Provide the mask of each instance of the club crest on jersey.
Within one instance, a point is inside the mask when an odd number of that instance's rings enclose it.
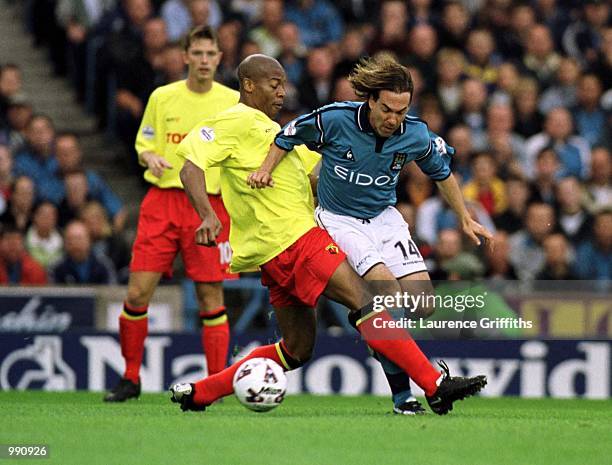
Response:
[[[283,134],[286,136],[294,136],[296,133],[296,128],[295,121],[293,121],[284,129]]]
[[[145,139],[150,140],[154,138],[155,134],[154,128],[151,126],[147,125],[142,128],[142,134]]]
[[[407,153],[397,152],[393,154],[393,158],[390,169],[393,170],[397,171],[401,170],[406,161],[407,157]]]
[[[352,151],[352,148],[348,148],[350,149],[345,153],[344,158],[345,159],[349,161],[355,161],[355,157]]]
[[[327,246],[326,246],[325,250],[334,255],[339,253],[339,248],[334,244],[332,243]]]
[[[215,136],[214,129],[209,127],[202,127],[199,132],[201,139],[205,142],[211,142],[214,140]]]

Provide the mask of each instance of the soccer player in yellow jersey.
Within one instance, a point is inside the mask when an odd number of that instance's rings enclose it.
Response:
[[[394,321],[386,311],[378,311],[364,282],[349,265],[345,256],[326,231],[317,227],[313,217],[310,186],[300,154],[294,149],[281,160],[276,168],[273,189],[251,190],[247,183],[247,176],[261,165],[280,126],[270,119],[281,109],[285,93],[286,76],[283,68],[275,59],[262,55],[250,55],[239,65],[240,103],[212,118],[199,123],[178,147],[177,154],[186,158],[181,177],[188,196],[203,222],[196,231],[197,243],[212,246],[223,228],[206,193],[209,168],[222,167],[221,191],[226,200],[231,221],[230,241],[234,252],[231,267],[236,272],[261,267],[263,284],[268,287],[283,339],[277,343],[256,348],[243,360],[194,384],[177,384],[171,387],[172,400],[181,404],[182,410],[203,410],[217,399],[232,393],[232,380],[237,369],[247,358],[268,357],[288,370],[301,366],[310,358],[316,335],[314,306],[322,293],[352,309],[349,318],[371,347],[395,363],[423,388],[432,409],[441,415],[452,409],[453,402],[478,392],[487,383],[484,377],[467,378],[450,376],[446,367],[443,374],[434,368],[407,332],[393,326]]]
[[[229,327],[224,305],[222,283],[224,279],[233,277],[228,270],[231,254],[229,242],[229,219],[220,195],[219,169],[209,170],[207,190],[211,205],[224,227],[215,248],[199,247],[194,240],[194,231],[200,223],[183,190],[179,175],[183,162],[175,153],[180,142],[201,119],[213,116],[237,103],[239,93],[213,81],[214,75],[221,58],[216,35],[210,27],[198,27],[191,31],[184,41],[184,60],[188,67],[187,79],[163,86],[155,90],[148,101],[136,141],[136,148],[140,163],[147,168],[144,177],[152,185],[141,205],[136,239],[133,248],[127,295],[119,321],[121,350],[126,363],[125,373],[119,384],[105,397],[105,401],[118,402],[140,395],[139,373],[147,331],[147,309],[151,298],[162,275],[171,276],[173,260],[181,252],[187,276],[194,279],[202,323],[202,342],[210,375],[225,368],[229,343]]]

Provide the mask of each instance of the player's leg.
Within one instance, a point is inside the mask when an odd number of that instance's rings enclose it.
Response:
[[[209,196],[212,205],[222,224],[222,229],[218,237],[216,247],[202,247],[195,243],[194,233],[201,221],[185,195],[182,204],[176,208],[182,208],[184,220],[181,230],[181,252],[185,266],[187,276],[195,281],[196,294],[199,306],[199,315],[201,323],[201,341],[204,354],[206,358],[208,374],[211,375],[219,372],[225,368],[229,352],[230,330],[224,299],[222,281],[226,279],[234,279],[238,276],[229,273],[229,264],[231,260],[231,249],[229,243],[230,219],[219,196]]]
[[[410,385],[410,379],[402,369],[382,355],[372,351],[373,357],[380,362],[390,387],[392,394],[393,406],[393,412],[397,414],[407,415],[424,414],[425,410],[417,399],[413,396]],[[373,286],[372,289],[375,294],[382,295],[393,295],[403,290],[398,281],[388,268],[383,264],[377,264],[362,277]],[[403,310],[399,315],[403,317]]]
[[[394,320],[384,308],[379,309],[374,302],[374,297],[364,282],[354,271],[345,260],[336,270],[329,281],[324,293],[327,297],[342,303],[350,309],[349,320],[361,334],[372,349],[385,357],[398,366],[407,374],[424,390],[427,395],[432,395],[437,389],[438,384],[442,379],[442,375],[434,368],[407,331],[396,328],[390,328],[388,324]]]
[[[262,357],[274,360],[286,371],[300,367],[310,359],[316,336],[316,320],[313,308],[300,306],[275,308],[276,317],[281,331],[282,338],[278,343],[258,347],[252,351],[248,355],[232,365],[218,373],[203,379],[193,384],[179,384],[171,387],[171,401],[181,403],[181,410],[203,410],[215,401],[233,392],[233,378],[237,370],[245,361],[253,358]]]
[[[104,400],[110,402],[121,402],[140,395],[140,383],[139,374],[144,352],[144,344],[148,331],[148,306],[162,274],[171,274],[172,264],[178,250],[178,236],[171,223],[168,211],[172,210],[174,193],[152,187],[141,204],[136,238],[133,246],[127,294],[122,313],[119,318],[119,332],[121,348],[126,367],[124,374],[118,385],[105,396]]]

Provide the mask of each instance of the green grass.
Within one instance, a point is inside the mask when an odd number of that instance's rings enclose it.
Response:
[[[75,464],[144,464],[276,465],[405,464],[447,465],[508,464],[548,465],[609,463],[612,455],[612,402],[577,400],[470,399],[457,404],[454,411],[442,418],[431,413],[421,417],[400,417],[389,413],[390,400],[378,397],[331,397],[289,396],[281,406],[272,412],[259,414],[248,411],[231,398],[203,413],[183,413],[163,395],[143,395],[141,399],[121,405],[110,405],[101,403],[101,394],[80,393],[0,392],[0,443],[44,443],[50,445],[50,459],[22,460],[10,463]]]

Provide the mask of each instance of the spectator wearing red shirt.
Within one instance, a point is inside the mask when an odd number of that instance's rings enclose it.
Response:
[[[47,276],[44,268],[25,251],[23,234],[16,226],[8,225],[3,228],[0,238],[0,284],[5,285],[43,285],[47,283]]]

